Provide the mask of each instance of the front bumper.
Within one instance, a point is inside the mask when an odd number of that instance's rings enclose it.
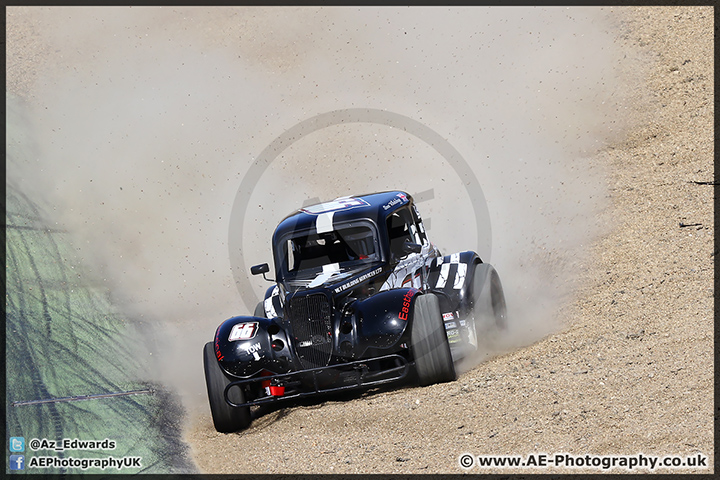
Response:
[[[403,356],[395,354],[322,367],[307,369],[275,375],[255,377],[248,379],[234,381],[227,385],[224,391],[224,397],[227,403],[234,407],[242,407],[272,403],[327,393],[374,386],[399,381],[407,377],[411,363]],[[228,392],[231,388],[256,383],[278,387],[284,387],[284,394],[280,396],[270,395],[240,404],[232,402],[228,397]],[[320,381],[334,375],[336,379],[335,385],[328,387],[323,387]],[[395,366],[388,368],[382,368],[383,364],[393,362]]]

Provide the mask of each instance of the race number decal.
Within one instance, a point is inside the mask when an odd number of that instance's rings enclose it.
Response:
[[[258,322],[248,322],[244,323],[241,323],[234,325],[229,334],[228,341],[247,340],[254,338],[257,332],[258,326]]]

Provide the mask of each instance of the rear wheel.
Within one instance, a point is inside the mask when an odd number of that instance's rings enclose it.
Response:
[[[213,422],[217,431],[224,433],[231,433],[248,427],[251,421],[250,407],[232,407],[225,401],[224,390],[231,380],[223,371],[219,365],[215,355],[212,341],[205,344],[203,355],[205,376],[209,401]],[[243,390],[237,386],[231,388],[228,393],[230,400],[238,404],[246,402]]]
[[[420,385],[426,386],[432,384],[456,380],[456,375],[449,344],[440,309],[438,298],[433,294],[423,294],[416,299],[414,308],[413,321],[411,328],[411,348]]]
[[[470,305],[475,331],[478,338],[496,335],[507,328],[507,309],[503,290],[498,273],[492,265],[485,263],[481,263],[476,266],[472,283],[472,289],[470,293]]]

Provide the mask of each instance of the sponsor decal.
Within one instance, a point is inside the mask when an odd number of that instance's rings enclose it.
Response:
[[[442,314],[443,318],[443,320],[447,321],[448,320],[453,320],[454,318],[454,316],[452,312],[447,312],[449,313],[444,313]]]
[[[214,343],[214,348],[217,360],[221,362],[224,358],[224,357],[221,353],[219,343],[219,331],[220,329],[219,326],[216,332]]]
[[[457,328],[457,324],[454,322],[449,322],[445,324],[446,329],[455,329]]]
[[[233,326],[228,337],[228,341],[248,340],[254,338],[257,332],[258,328],[258,322],[242,322],[244,323],[239,323]]]
[[[407,203],[408,201],[407,197],[404,194],[400,193],[395,197],[398,197],[391,200],[386,204],[382,207],[384,211],[386,211],[395,205]]]
[[[456,330],[451,330],[447,331],[447,334],[449,343],[456,343],[460,341],[460,337],[459,330],[455,329]]]
[[[359,284],[360,283],[381,273],[382,271],[382,266],[372,271],[362,275],[352,280],[345,284],[334,289],[335,294],[340,293]]]
[[[408,320],[409,309],[413,296],[419,291],[415,289],[411,289],[404,295],[403,300],[402,308],[398,314],[398,318],[401,320],[406,321]]]

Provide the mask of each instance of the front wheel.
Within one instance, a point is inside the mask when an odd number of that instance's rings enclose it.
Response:
[[[216,358],[212,342],[208,342],[204,348],[203,355],[205,376],[209,401],[213,422],[217,431],[223,433],[231,433],[248,427],[251,421],[250,407],[231,407],[224,398],[224,390],[231,381],[221,368]],[[238,385],[228,390],[228,395],[234,403],[240,404],[245,402],[244,392]]]
[[[264,306],[264,301],[263,303],[262,301],[257,304],[255,309],[254,312],[254,316],[256,317],[260,317],[265,318],[266,316]]]
[[[429,293],[420,295],[415,302],[411,331],[411,351],[414,358],[416,370],[420,385],[424,386],[444,382],[456,380],[456,374],[448,340],[437,296]]]

